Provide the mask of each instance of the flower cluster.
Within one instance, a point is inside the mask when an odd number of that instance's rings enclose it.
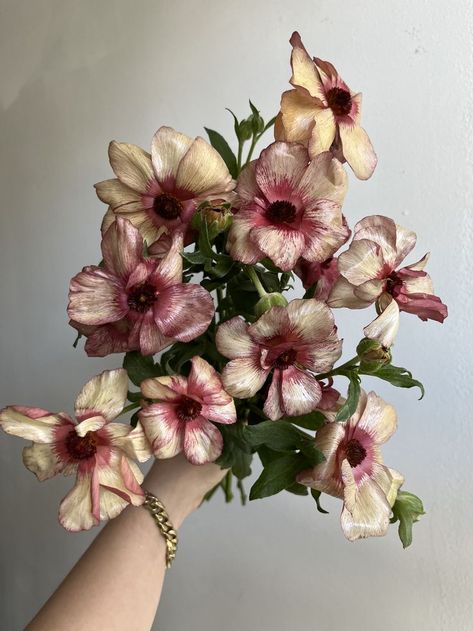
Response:
[[[285,491],[312,496],[321,512],[320,495],[325,493],[342,500],[341,527],[348,540],[385,534],[391,521],[401,521],[400,533],[404,546],[410,543],[412,525],[423,511],[421,500],[402,490],[403,475],[383,464],[380,448],[396,431],[396,410],[373,392],[366,394],[360,385],[364,374],[403,387],[424,387],[405,369],[392,365],[392,352],[403,312],[443,323],[448,309],[435,294],[430,276],[424,271],[428,255],[413,263],[403,263],[417,242],[415,233],[380,215],[364,217],[351,230],[342,210],[348,186],[345,161],[360,180],[369,179],[378,162],[368,135],[360,125],[361,94],[352,92],[331,63],[310,57],[297,32],[291,38],[292,89],[282,94],[279,114],[266,124],[257,108],[250,102],[251,114],[245,119],[234,118],[238,150],[234,153],[220,133],[207,129],[210,143],[199,137],[194,139],[167,127],[160,127],[152,139],[150,153],[132,144],[113,141],[109,148],[110,163],[116,177],[96,184],[97,197],[108,206],[101,224],[101,262],[84,267],[70,282],[68,313],[71,325],[85,341],[85,351],[91,358],[123,353],[123,367],[101,373],[86,384],[76,400],[75,416],[15,405],[0,411],[0,425],[5,432],[33,441],[23,452],[24,464],[41,480],[74,472],[77,481],[58,509],[61,524],[71,531],[87,529],[120,513],[127,504],[143,504],[142,474],[137,464],[150,458],[169,459],[182,452],[193,465],[215,462],[228,471],[222,486],[228,501],[232,496],[232,478],[236,476],[243,503],[246,498],[242,480],[250,475],[253,456],[258,455],[264,468],[250,490],[250,500]],[[376,314],[365,327],[354,357],[338,365],[343,348],[332,309],[360,309],[375,305]],[[275,140],[253,158],[256,143],[274,125]],[[302,282],[303,298],[285,297],[293,282]],[[349,380],[344,397],[334,380]],[[129,423],[116,422],[117,417],[132,411]]]

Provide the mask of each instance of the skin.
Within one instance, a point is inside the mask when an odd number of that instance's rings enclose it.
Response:
[[[107,524],[58,588],[24,631],[89,631],[94,628],[110,631],[149,631],[153,623],[160,598],[165,574],[165,541],[146,508],[129,506],[119,515]],[[200,466],[191,465],[181,454],[169,460],[156,460],[142,486],[162,501],[176,530],[180,527],[187,516],[197,509],[206,493],[222,480],[226,472],[213,463]]]

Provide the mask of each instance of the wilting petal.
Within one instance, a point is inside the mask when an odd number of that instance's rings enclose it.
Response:
[[[216,335],[215,340],[218,351],[225,357],[232,359],[243,356],[249,356],[255,353],[258,347],[249,335],[248,330],[249,326],[241,317],[237,316],[219,325]]]
[[[388,349],[392,346],[395,340],[399,327],[400,316],[399,315],[399,308],[396,302],[391,297],[388,305],[381,314],[372,322],[364,328],[364,333],[365,337],[378,341],[382,346]]]
[[[184,451],[186,457],[192,464],[199,465],[214,461],[219,457],[222,452],[223,446],[223,439],[221,433],[211,422],[199,417],[192,421],[188,421],[185,426]]]
[[[310,203],[314,200],[326,199],[335,202],[341,206],[343,203],[347,189],[347,177],[342,165],[331,153],[327,151],[318,155],[311,161],[299,183],[298,188],[304,202]]]
[[[188,380],[188,391],[189,395],[193,395],[206,404],[225,405],[232,401],[231,396],[224,390],[221,378],[217,372],[208,362],[197,356],[192,357],[192,365]]]
[[[64,429],[73,429],[75,425],[66,415],[52,414],[38,408],[30,408],[22,406],[9,406],[0,411],[0,427],[7,433],[38,443],[53,443],[57,440],[58,432]],[[38,412],[45,412],[44,415],[38,416]]]
[[[147,152],[135,145],[131,144],[112,141],[109,146],[109,157],[112,168],[118,179],[138,193],[146,193],[150,184],[154,177],[150,156]]]
[[[393,265],[393,267],[397,267],[412,250],[416,243],[417,238],[415,232],[414,232],[396,224],[396,247],[397,255]],[[423,269],[423,267],[416,267],[419,265],[423,266],[427,262],[429,254],[426,254],[419,262],[409,267],[412,269]]]
[[[152,449],[156,457],[160,459],[165,459],[173,457],[182,451],[184,436],[185,421],[181,421],[176,417],[174,404],[165,402],[167,403],[155,403],[141,410],[139,417],[146,435],[151,444]]]
[[[238,398],[248,398],[252,396],[262,388],[270,369],[263,370],[257,356],[236,358],[229,362],[225,367],[222,373],[222,378],[226,391],[231,395]]]
[[[292,192],[297,186],[309,162],[309,157],[307,151],[301,144],[280,142],[274,142],[267,148],[262,151],[261,155],[256,164],[256,181],[259,187],[269,202],[273,202],[283,199],[290,199]]]
[[[293,229],[282,227],[262,226],[251,229],[251,237],[255,242],[258,248],[265,254],[283,271],[291,271],[295,266],[299,257],[303,254],[305,242],[303,234]]]
[[[104,520],[116,517],[129,504],[136,506],[142,505],[146,496],[138,483],[142,481],[143,477],[138,468],[133,464],[133,469],[130,465],[132,464],[122,452],[116,449],[112,449],[107,460],[103,460],[98,459],[94,473],[97,477],[100,488],[100,519]]]
[[[59,473],[66,467],[68,463],[60,457],[53,444],[33,444],[23,449],[23,462],[26,467],[37,476],[38,480],[43,481],[52,477]]]
[[[208,291],[198,285],[184,284],[178,284],[167,288],[161,292],[155,304],[154,317],[162,332],[168,337],[175,338],[186,343],[204,333],[211,321],[214,313],[214,306],[213,301]]]
[[[373,392],[370,392],[367,397],[366,406],[360,418],[357,423],[357,427],[364,430],[373,437],[377,444],[381,444],[386,442],[391,437],[395,431],[397,426],[397,416],[394,407],[387,403],[380,397]]]
[[[372,478],[381,488],[390,506],[393,506],[397,496],[398,491],[404,481],[404,477],[397,471],[380,464],[374,463],[373,468]]]
[[[282,371],[281,380],[281,392],[285,413],[289,416],[303,415],[315,410],[321,398],[322,393],[320,385],[314,377],[294,366],[290,366],[286,370]]]
[[[162,376],[143,380],[140,385],[141,391],[145,398],[163,401],[175,401],[180,398],[180,394],[187,394],[187,382],[185,378],[180,376]]]
[[[380,278],[384,278],[384,262],[383,253],[379,245],[371,241],[364,239],[360,239],[352,242],[348,250],[340,255],[338,259],[339,269],[340,273],[353,285],[358,286],[368,281]]]
[[[106,428],[106,434],[109,439],[111,444],[121,450],[129,457],[140,462],[146,462],[151,456],[151,451],[150,446],[140,422],[134,428],[123,423],[109,423]]]
[[[231,176],[224,161],[216,150],[202,138],[197,137],[181,161],[177,172],[176,183],[177,188],[190,192],[196,197],[207,195],[214,193],[220,193],[232,190],[234,186]]]
[[[166,126],[161,126],[153,137],[151,153],[153,167],[155,172],[156,178],[160,183],[174,182],[177,175],[179,164],[193,143],[193,139]]]
[[[90,432],[95,432],[101,429],[108,421],[101,415],[96,415],[88,417],[86,414],[86,418],[76,425],[75,430],[79,437],[84,437]]]
[[[325,101],[324,91],[316,65],[307,52],[303,44],[299,32],[294,32],[291,37],[290,42],[293,48],[291,56],[292,75],[290,82],[292,85],[304,88],[310,95],[319,99],[323,102]]]
[[[355,287],[342,277],[339,278],[334,285],[327,300],[328,307],[337,308],[345,307],[355,309],[365,308],[372,304],[372,301],[363,300],[354,294]]]
[[[76,400],[75,407],[76,416],[79,421],[88,416],[93,412],[100,414],[108,421],[112,420],[118,416],[123,409],[127,399],[128,383],[128,376],[126,370],[121,368],[113,370],[107,370],[94,377],[84,385]]]
[[[377,157],[370,140],[365,130],[358,125],[349,125],[341,123],[339,126],[339,130],[344,156],[358,178],[364,180],[368,179],[373,173],[377,163]]]
[[[116,221],[112,224],[103,237],[101,247],[104,260],[107,270],[114,272],[117,276],[126,280],[141,261],[143,253],[143,241],[138,230],[127,220],[121,217],[117,217]]]
[[[351,541],[361,538],[372,536],[382,536],[387,532],[391,511],[391,507],[379,485],[371,479],[367,478],[361,482],[359,486],[356,485],[352,470],[347,460],[342,462],[342,473],[344,485],[344,505],[341,517],[341,523],[344,534]]]
[[[443,323],[448,314],[448,309],[446,305],[442,303],[441,299],[435,295],[423,294],[407,294],[401,293],[395,298],[401,311],[407,312],[417,315],[421,320],[426,321],[430,319]]]
[[[335,118],[331,109],[329,108],[320,108],[316,113],[316,123],[313,128],[311,136],[309,140],[308,147],[310,157],[314,158],[321,153],[330,150],[331,147],[336,137],[337,127]]]
[[[281,141],[300,142],[306,146],[311,136],[315,123],[315,115],[320,109],[313,97],[309,96],[302,90],[290,90],[283,93],[281,99],[281,111],[275,125],[275,141]]]
[[[371,215],[363,219],[355,225],[353,240],[366,240],[374,242],[380,246],[383,254],[383,259],[393,270],[396,265],[397,249],[396,237],[397,233],[395,221],[387,217],[379,215]]]
[[[62,526],[68,530],[74,532],[89,529],[99,523],[98,504],[98,480],[95,484],[95,506],[93,507],[92,495],[93,495],[92,483],[93,471],[79,473],[74,487],[61,502],[59,510],[59,520]],[[95,508],[95,515],[92,513]]]
[[[69,297],[68,314],[71,319],[83,324],[100,325],[120,320],[128,313],[128,307],[124,298],[124,290],[121,282],[116,276],[104,269],[90,265],[71,279],[69,291]]]
[[[124,320],[114,323],[93,327],[92,331],[82,334],[87,335],[87,340],[84,347],[86,352],[89,357],[102,357],[114,353],[120,353],[134,350],[138,350],[138,346],[131,344],[129,337],[129,324]],[[81,325],[70,320],[70,325],[79,330],[86,325]]]
[[[119,179],[110,179],[98,183],[94,185],[97,195],[101,201],[109,205],[112,212],[115,210],[125,213],[142,210],[143,206],[141,195],[121,182]]]

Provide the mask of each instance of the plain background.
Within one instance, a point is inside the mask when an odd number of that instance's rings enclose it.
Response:
[[[394,526],[386,538],[351,544],[343,539],[339,524],[340,503],[326,498],[329,516],[318,514],[311,500],[285,494],[241,508],[237,502],[227,507],[220,496],[191,518],[182,529],[179,556],[167,579],[157,624],[161,631],[317,629],[321,631],[467,630],[472,627],[472,498],[471,337],[473,224],[471,214],[473,109],[471,27],[473,14],[471,2],[407,1],[259,1],[31,0],[0,1],[0,126],[1,272],[0,307],[1,337],[0,406],[14,402],[70,411],[77,391],[88,378],[105,368],[119,366],[122,358],[87,359],[82,347],[74,351],[65,311],[68,281],[82,266],[99,260],[99,224],[105,208],[94,196],[93,183],[111,176],[106,149],[111,138],[149,146],[153,132],[164,123],[191,135],[202,134],[204,124],[230,134],[232,126],[225,106],[245,116],[249,96],[268,118],[277,112],[280,93],[288,87],[291,31],[298,29],[312,54],[334,61],[349,85],[364,93],[363,120],[381,159],[372,180],[360,183],[350,174],[350,190],[344,210],[351,224],[369,213],[384,213],[419,233],[418,245],[410,263],[431,249],[429,268],[438,293],[449,306],[450,316],[443,326],[404,314],[394,360],[425,382],[427,397],[418,403],[417,393],[375,383],[377,391],[398,408],[400,429],[384,450],[386,462],[406,474],[406,488],[423,497],[428,514],[415,528],[413,547],[403,552]],[[97,533],[67,534],[56,520],[58,502],[72,482],[61,477],[40,485],[21,463],[22,441],[3,435],[0,441],[1,538],[0,627],[3,631],[21,630]],[[373,312],[353,313],[336,311],[348,358]]]

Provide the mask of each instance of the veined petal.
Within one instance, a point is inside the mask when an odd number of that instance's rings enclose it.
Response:
[[[94,185],[97,195],[101,201],[109,205],[112,211],[119,210],[122,212],[135,212],[142,209],[143,205],[141,195],[123,183],[118,179],[110,179],[98,183]]]
[[[381,248],[383,255],[383,259],[393,270],[396,265],[397,248],[396,241],[396,225],[394,221],[387,217],[379,215],[371,215],[363,219],[355,225],[353,240],[368,240],[378,244]]]
[[[253,160],[246,166],[242,170],[239,176],[236,188],[236,192],[241,203],[251,203],[258,194],[259,192],[258,186],[256,182],[255,170],[256,160]]]
[[[263,411],[269,419],[276,421],[285,416],[286,412],[283,405],[282,388],[282,371],[278,369],[274,370],[267,396],[264,404]]]
[[[200,417],[185,424],[184,452],[186,457],[192,464],[199,465],[214,461],[219,457],[222,452],[223,446],[223,439],[221,433],[211,422]]]
[[[125,453],[128,457],[141,462],[147,461],[151,456],[151,451],[149,442],[140,423],[133,428],[129,425],[122,423],[109,423],[106,428],[106,432],[111,444]]]
[[[317,341],[324,340],[332,333],[335,324],[333,314],[325,304],[314,299],[293,299],[286,308],[290,328],[297,336],[300,341],[306,343],[310,344]]]
[[[343,203],[347,189],[347,178],[346,173],[342,165],[329,151],[323,153],[319,153],[310,163],[300,181],[297,189],[306,204],[310,204],[315,200],[319,200],[323,199],[335,202],[341,206]]]
[[[283,199],[290,199],[293,191],[297,186],[309,162],[308,150],[298,143],[275,142],[262,151],[255,168],[256,181],[259,187],[269,202],[273,202]]]
[[[263,370],[257,356],[253,355],[234,359],[227,363],[222,373],[222,378],[225,389],[230,395],[239,398],[247,398],[252,396],[261,389],[270,370]]]
[[[237,421],[236,408],[233,400],[230,396],[230,402],[223,404],[203,404],[201,414],[202,417],[217,423],[228,424],[232,424]]]
[[[281,391],[284,409],[288,416],[294,416],[306,414],[316,409],[322,395],[322,391],[319,383],[314,377],[294,366],[290,366],[286,370],[282,371],[281,380]]]
[[[281,99],[281,111],[278,117],[279,121],[277,125],[275,123],[275,139],[278,141],[298,142],[306,146],[308,143],[315,125],[315,116],[319,112],[320,108],[315,99],[305,93],[305,91],[296,89],[283,92]]]
[[[192,359],[192,365],[188,380],[188,391],[189,395],[193,395],[206,404],[225,405],[232,401],[232,397],[224,390],[222,381],[220,376],[214,368],[206,361],[195,355]]]
[[[173,343],[173,339],[164,335],[155,321],[153,317],[153,313],[149,312],[142,318],[139,335],[140,349],[143,355],[154,355]]]
[[[143,250],[143,241],[138,230],[127,220],[122,217],[117,217],[115,222],[112,224],[103,237],[101,247],[104,260],[107,269],[126,281],[129,276],[142,260]]]
[[[315,125],[312,130],[312,133],[309,139],[308,146],[309,154],[311,158],[314,158],[321,153],[329,151],[336,136],[337,127],[335,118],[331,109],[329,108],[320,108],[316,111],[315,120]]]
[[[104,520],[116,517],[129,504],[140,506],[145,501],[145,495],[139,484],[144,477],[136,466],[130,467],[131,461],[119,450],[115,449],[111,449],[108,460],[103,462],[98,461],[95,472],[100,486],[100,518]]]
[[[203,197],[211,194],[227,192],[234,188],[234,184],[225,162],[214,148],[202,138],[197,137],[192,144],[181,161],[177,173],[176,182],[176,186],[180,189],[187,191],[197,197]]]
[[[208,291],[198,285],[188,284],[176,284],[163,290],[159,295],[154,312],[155,321],[165,335],[185,342],[189,341],[204,333],[211,321],[215,310],[213,301]]]
[[[105,418],[101,415],[95,415],[86,418],[76,425],[75,430],[78,436],[83,437],[90,432],[95,432],[103,427],[107,422]]]
[[[128,306],[123,298],[124,294],[122,282],[112,273],[99,267],[89,266],[71,279],[69,291],[69,297],[68,314],[71,319],[83,324],[100,325],[120,320],[128,313]]]
[[[373,392],[369,392],[367,399],[366,406],[357,424],[357,427],[366,431],[372,436],[377,444],[381,444],[386,442],[391,437],[395,431],[397,426],[397,416],[394,407],[387,403],[380,397]]]
[[[163,183],[171,181],[175,181],[180,163],[192,144],[193,139],[166,126],[161,126],[153,137],[151,152],[151,157],[154,170],[158,182]]]
[[[40,444],[35,443],[23,449],[23,462],[27,469],[28,469],[36,475],[39,481],[43,481],[52,477],[61,472],[68,464],[65,460],[62,460],[52,444]]]
[[[250,209],[242,208],[234,217],[233,222],[228,235],[227,244],[227,248],[232,258],[239,261],[249,264],[253,264],[264,258],[265,254],[259,249],[256,243],[251,237],[251,231],[255,224],[255,211]]]
[[[372,478],[381,488],[390,506],[393,506],[397,496],[399,488],[401,487],[404,481],[404,477],[398,472],[383,465],[374,462],[373,469]]]
[[[315,341],[298,351],[297,356],[297,362],[316,373],[320,373],[329,371],[340,357],[342,353],[342,340],[338,339],[335,326],[333,330],[325,339]]]
[[[182,247],[179,247],[179,242],[173,242],[173,245],[165,256],[160,262],[153,276],[153,281],[160,290],[178,283],[182,283],[182,273],[183,267],[182,258],[180,254]]]
[[[319,200],[310,208],[306,209],[303,216],[300,229],[305,238],[305,246],[303,255],[308,261],[316,263],[322,263],[331,257],[349,238],[350,232],[345,222],[338,203],[328,200]]]
[[[119,415],[123,409],[127,398],[128,384],[128,376],[126,370],[122,368],[113,370],[107,370],[94,377],[84,385],[76,400],[75,407],[76,418],[81,421],[86,415],[89,416],[91,411],[101,414],[107,421],[111,421]]]
[[[387,533],[391,511],[391,507],[379,485],[369,478],[364,479],[357,487],[352,470],[346,459],[342,463],[342,474],[345,487],[344,492],[344,505],[341,517],[341,523],[344,534],[350,541],[371,536],[382,536]]]
[[[75,428],[74,422],[65,415],[47,413],[41,416],[37,416],[38,408],[30,408],[22,406],[9,406],[0,411],[0,426],[6,433],[38,443],[54,443],[57,439],[57,432],[62,428],[66,427]]]
[[[174,405],[168,402],[162,403],[155,403],[141,410],[139,417],[145,433],[151,444],[151,447],[156,457],[160,459],[165,459],[173,457],[182,451],[184,438],[185,421],[181,421],[177,418]]]
[[[167,376],[151,378],[143,380],[140,385],[141,391],[144,397],[152,400],[167,401],[171,402],[179,399],[181,394],[187,394],[187,380],[183,377],[175,375],[177,376]]]
[[[354,294],[355,286],[350,283],[343,277],[339,277],[332,288],[327,301],[328,306],[332,308],[338,308],[345,307],[355,309],[365,308],[372,304],[372,301],[363,300]]]
[[[294,32],[291,37],[290,42],[293,48],[291,56],[292,76],[289,82],[295,86],[299,86],[305,89],[310,95],[319,99],[324,103],[325,97],[323,88],[319,73],[315,64],[307,52],[303,44],[299,32]]]
[[[290,330],[291,324],[287,307],[275,306],[267,311],[254,323],[248,328],[248,332],[251,338],[259,344],[263,344],[270,339],[278,336],[287,334]],[[297,303],[293,309],[297,309]]]
[[[150,184],[154,178],[150,155],[138,146],[131,144],[112,141],[109,146],[109,155],[110,163],[115,174],[119,179],[123,183],[139,193],[146,193]]]
[[[79,472],[76,482],[73,488],[61,502],[59,510],[59,520],[62,526],[70,531],[76,532],[82,530],[88,530],[99,523],[99,515],[93,513],[93,504],[92,499],[93,491],[92,486],[93,470],[86,472]],[[98,480],[95,484],[95,496],[97,499],[98,493]]]
[[[218,351],[225,357],[232,359],[239,357],[252,355],[257,351],[258,347],[249,335],[248,330],[249,326],[241,317],[237,316],[219,325],[216,335],[215,340]]]
[[[291,271],[295,266],[298,260],[304,251],[305,241],[304,235],[301,232],[288,228],[272,226],[262,226],[251,229],[250,238],[255,242],[260,251],[267,255],[282,271]]]
[[[377,318],[364,328],[364,333],[365,337],[378,341],[382,346],[388,349],[392,346],[395,340],[399,327],[400,316],[399,315],[399,308],[396,302],[389,295],[389,304]]]
[[[340,272],[350,283],[356,286],[375,279],[384,278],[384,267],[385,263],[382,250],[380,246],[371,240],[361,239],[352,242],[348,250],[340,255],[338,259],[338,263]]]
[[[401,226],[396,223],[396,247],[397,255],[394,261],[393,267],[397,267],[412,250],[416,243],[417,238],[416,233]],[[415,265],[421,264],[422,259]],[[428,259],[428,254],[426,259],[424,264],[424,266]],[[408,266],[412,269],[416,269],[412,266]]]
[[[370,140],[364,129],[357,125],[348,125],[340,122],[339,127],[339,131],[342,144],[343,155],[358,178],[364,180],[370,178],[373,173],[377,163],[377,157]]]

